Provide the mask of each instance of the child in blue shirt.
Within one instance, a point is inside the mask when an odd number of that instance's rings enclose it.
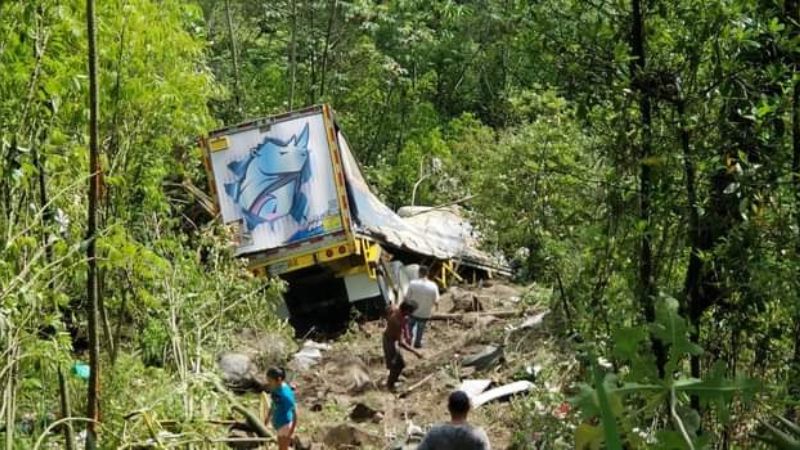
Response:
[[[280,368],[274,367],[267,370],[267,380],[268,386],[271,392],[271,404],[268,416],[272,425],[277,432],[279,450],[288,450],[297,424],[297,414],[295,396],[293,390],[285,381],[286,374],[284,370]]]

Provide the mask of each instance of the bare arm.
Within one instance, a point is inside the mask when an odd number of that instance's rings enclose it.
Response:
[[[295,406],[293,409],[293,420],[291,424],[291,433],[293,434],[295,430],[297,425],[298,419],[297,407]]]
[[[403,336],[398,342],[399,346],[405,350],[408,351],[413,354],[419,358],[423,358],[422,354],[409,345],[405,338]]]

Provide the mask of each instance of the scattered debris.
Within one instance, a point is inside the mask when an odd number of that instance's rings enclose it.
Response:
[[[545,310],[533,316],[528,317],[519,325],[514,329],[519,330],[532,329],[537,327],[541,325],[545,316],[549,314],[549,311]]]
[[[438,313],[432,314],[430,320],[461,320],[465,321],[478,315],[493,316],[496,318],[506,318],[518,316],[522,313],[518,311],[514,310],[495,310],[491,311],[487,311],[466,313]]]
[[[409,419],[407,420],[406,435],[406,443],[419,442],[423,439],[425,435],[425,431],[420,427],[416,425]]]
[[[526,392],[532,389],[534,385],[528,381],[517,381],[485,392],[477,396],[472,399],[473,405],[476,408],[486,403],[498,400],[502,400],[523,392]]]
[[[322,358],[322,351],[330,350],[330,345],[316,342],[311,340],[306,340],[301,348],[298,352],[294,354],[291,364],[292,368],[298,371],[304,371],[318,364]]]
[[[462,359],[462,366],[474,366],[479,371],[487,369],[500,363],[504,355],[503,347],[493,346],[484,346],[480,351],[466,356]]]
[[[450,289],[449,293],[452,299],[452,306],[449,312],[454,313],[459,311],[464,312],[470,312],[481,311],[484,309],[483,305],[474,292],[455,286]]]
[[[439,312],[451,314],[429,323],[424,359],[407,358],[406,382],[398,388],[399,395],[374,387],[385,379],[386,373],[380,341],[385,324],[378,321],[365,321],[344,338],[326,345],[300,341],[299,352],[292,351],[286,358],[292,362],[296,353],[309,354],[308,349],[316,350],[307,370],[292,370],[293,381],[297,383],[301,414],[301,433],[309,440],[295,443],[295,448],[310,450],[341,448],[379,448],[403,450],[415,450],[429,424],[447,421],[447,396],[456,389],[466,390],[482,404],[471,419],[484,428],[497,448],[507,448],[515,430],[502,425],[512,418],[514,412],[498,401],[514,394],[491,389],[518,380],[533,381],[532,377],[538,370],[534,364],[550,367],[553,363],[542,358],[542,337],[539,333],[544,325],[539,315],[541,309],[526,311],[527,303],[522,301],[524,289],[496,279],[490,287],[468,286],[453,288],[440,297]],[[483,311],[452,310],[452,291],[460,291],[465,298],[478,300]],[[513,342],[502,340],[511,328],[523,330]],[[549,415],[553,407],[549,407],[541,413]],[[535,380],[544,386],[547,379]],[[475,365],[464,366],[463,359]]]
[[[538,375],[541,371],[541,366],[537,364],[538,365],[527,365],[514,375],[514,381],[520,381],[524,380],[526,381],[535,382]]]
[[[407,396],[416,389],[430,381],[436,374],[435,373],[431,373],[421,380],[413,385],[407,388],[401,395],[401,397],[405,397]]]
[[[464,380],[458,388],[458,390],[465,392],[471,399],[484,392],[492,383],[492,381],[487,379],[480,379],[476,380]]]

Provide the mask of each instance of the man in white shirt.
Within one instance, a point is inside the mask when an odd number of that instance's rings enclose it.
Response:
[[[429,279],[429,272],[428,268],[424,266],[420,266],[419,271],[420,278],[409,282],[408,299],[412,300],[417,304],[417,308],[412,314],[409,319],[409,328],[413,339],[412,341],[415,348],[422,348],[422,338],[427,322],[430,318],[433,310],[439,299],[439,292],[437,284]]]

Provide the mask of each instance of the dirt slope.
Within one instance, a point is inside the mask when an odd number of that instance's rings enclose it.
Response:
[[[525,288],[494,282],[490,286],[455,288],[443,295],[438,313],[465,313],[458,319],[431,321],[426,332],[422,360],[406,353],[407,366],[397,394],[389,393],[384,386],[387,371],[384,366],[380,340],[384,325],[383,321],[370,322],[354,328],[325,351],[321,363],[309,369],[295,373],[293,381],[297,388],[299,407],[301,447],[345,448],[384,448],[407,438],[415,426],[424,429],[436,423],[447,420],[446,398],[460,383],[461,379],[472,378],[491,379],[497,385],[505,384],[530,364],[530,359],[511,356],[520,354],[520,347],[535,346],[538,331],[534,327],[511,333],[507,340],[508,329],[518,325],[542,309],[523,301]],[[471,421],[486,430],[495,448],[507,448],[513,432],[510,426],[512,409],[508,403],[495,402],[478,408],[471,416]],[[475,374],[474,368],[461,366],[462,356],[487,344],[501,345],[506,341],[506,361]],[[486,313],[499,310],[517,312],[511,317],[497,318]],[[358,404],[358,412],[365,420],[357,422],[349,417]],[[413,385],[419,385],[412,392],[403,392]],[[482,308],[483,312],[463,312]]]

